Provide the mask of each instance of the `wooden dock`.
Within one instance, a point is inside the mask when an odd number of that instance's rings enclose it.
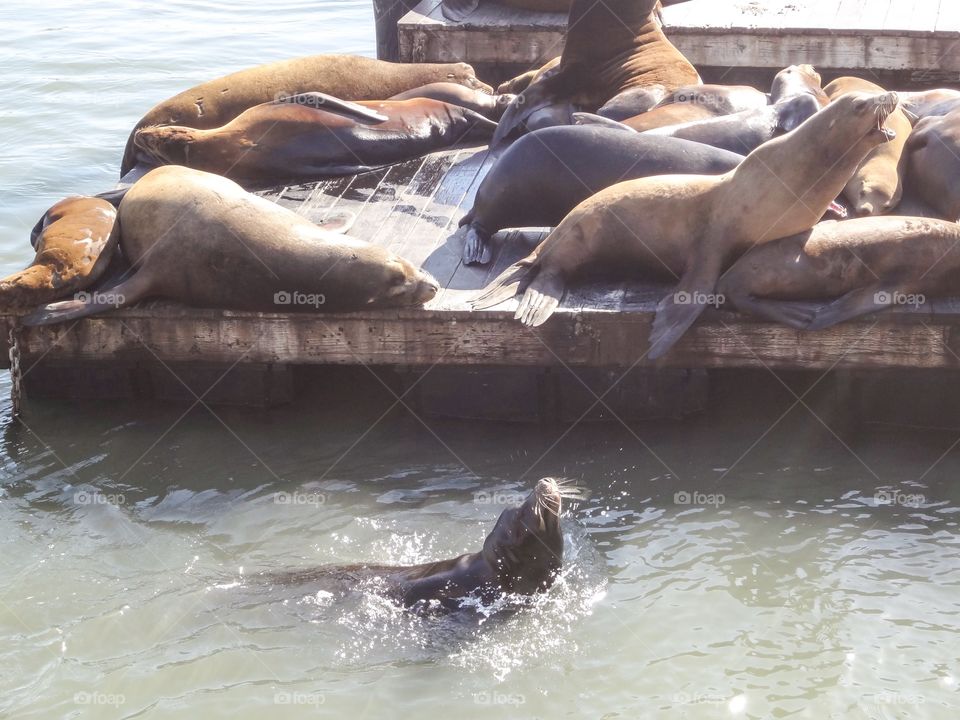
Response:
[[[698,69],[716,69],[704,77],[726,75],[731,68],[753,68],[777,71],[791,64],[811,63],[828,76],[858,70],[876,73],[906,73],[910,83],[939,84],[960,82],[960,1],[947,0],[736,0],[727,3],[715,0],[694,0],[664,8],[664,29],[670,39]],[[485,0],[467,20],[456,24],[442,17],[440,0],[423,0],[398,23],[400,59],[407,62],[467,61],[478,67],[511,67],[515,70],[539,66],[562,51],[565,15],[516,10]]]

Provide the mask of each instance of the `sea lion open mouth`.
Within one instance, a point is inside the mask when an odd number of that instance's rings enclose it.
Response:
[[[896,131],[885,125],[887,121],[899,105],[899,96],[895,93],[891,92],[886,94],[877,100],[877,106],[876,110],[877,120],[877,130],[883,137],[883,142],[889,142],[896,139],[897,135]]]

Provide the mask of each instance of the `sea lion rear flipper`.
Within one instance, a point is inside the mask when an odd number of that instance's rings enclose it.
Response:
[[[388,117],[362,105],[340,99],[325,93],[317,92],[307,92],[288,96],[284,95],[277,98],[276,103],[281,104],[297,104],[345,116],[364,123],[380,123],[388,121]]]
[[[443,16],[449,20],[459,22],[463,20],[475,11],[479,4],[479,0],[442,0],[441,7]]]
[[[712,258],[705,258],[701,254],[693,259],[687,271],[681,278],[676,290],[659,301],[649,339],[650,347],[648,358],[657,359],[665,355],[692,325],[709,304],[715,304],[714,293],[720,273],[721,256],[716,255]]]
[[[873,313],[892,306],[903,292],[901,288],[893,287],[891,283],[885,282],[871,285],[851,291],[818,310],[808,327],[809,330],[820,330],[842,322]]]
[[[45,305],[21,318],[24,326],[49,325],[93,315],[122,307],[137,302],[150,294],[150,282],[145,273],[136,273],[128,280],[108,290],[84,291],[78,292],[73,299]]]
[[[527,258],[509,267],[489,285],[487,289],[477,297],[470,301],[471,307],[475,310],[490,308],[513,297],[519,292],[523,292],[539,269],[533,266],[533,261]]]
[[[746,295],[735,300],[734,305],[738,311],[791,327],[800,330],[806,330],[819,310],[823,307],[823,303],[816,303],[797,301],[782,301],[760,298],[750,295]]]

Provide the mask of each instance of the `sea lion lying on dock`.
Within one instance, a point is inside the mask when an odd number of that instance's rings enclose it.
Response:
[[[116,208],[104,200],[92,197],[71,197],[54,204],[38,223],[32,241],[36,251],[36,256],[29,267],[0,280],[0,308],[5,311],[30,309],[92,286],[103,274],[110,262],[118,243],[119,227]]]
[[[465,108],[476,112],[493,121],[498,121],[509,104],[514,98],[514,94],[498,94],[494,95],[454,83],[446,82],[433,83],[394,95],[388,100],[408,100],[418,98],[426,98],[440,101]]]
[[[717,286],[717,292],[737,310],[800,329],[819,329],[896,305],[923,302],[929,297],[955,294],[960,287],[960,225],[952,222],[912,217],[869,217],[840,222],[826,221],[801,234],[769,243],[749,251],[724,273]],[[818,309],[811,307],[810,302],[828,301]]]
[[[919,121],[908,141],[905,149],[908,165],[906,181],[917,196],[939,212],[942,216],[954,221],[960,219],[960,107],[943,116],[930,115]]]
[[[255,106],[222,127],[204,130],[181,126],[146,127],[136,132],[135,142],[144,157],[157,164],[176,164],[222,175],[249,185],[358,173],[415,158],[465,142],[481,143],[490,140],[497,124],[469,109],[426,98],[392,101],[364,101],[353,104],[383,120],[369,119],[361,112],[346,114],[340,106],[330,111],[327,96],[305,93],[285,99]]]
[[[699,120],[711,118],[764,107],[769,104],[767,94],[749,86],[703,85],[695,85],[677,89],[667,94],[650,110],[621,120],[625,124],[639,132]]]
[[[673,138],[659,138],[597,126],[558,126],[539,130],[523,137],[507,148],[481,183],[472,208],[459,222],[467,227],[462,259],[466,264],[490,262],[489,239],[499,230],[512,227],[554,227],[578,204],[593,194],[617,182],[653,175],[674,174],[722,174],[734,168],[743,160],[742,156],[697,143]]]
[[[888,117],[887,123],[896,133],[896,138],[873,149],[864,160],[844,189],[844,195],[849,201],[856,215],[861,216],[885,214],[893,210],[900,202],[904,191],[903,177],[907,167],[903,160],[904,150],[913,129],[912,123],[901,107]],[[828,84],[824,91],[832,100],[850,91],[883,92],[883,88],[869,81],[853,77],[841,77]]]
[[[899,103],[895,94],[848,93],[814,115],[793,132],[766,143],[752,153],[734,170],[720,177],[671,175],[639,179],[613,185],[578,205],[530,255],[504,271],[472,304],[474,308],[492,307],[520,292],[524,295],[514,316],[528,326],[540,326],[554,313],[571,279],[597,269],[621,277],[632,269],[679,279],[676,290],[659,302],[650,340],[650,359],[664,355],[714,299],[716,282],[727,265],[750,247],[808,230],[819,221],[867,154],[880,143],[894,138],[884,123]]]
[[[158,104],[140,119],[128,138],[121,166],[121,178],[134,168],[138,161],[134,139],[136,132],[145,126],[176,125],[202,129],[221,127],[249,108],[278,98],[310,92],[321,92],[345,100],[366,100],[387,98],[402,92],[434,82],[452,82],[488,92],[493,90],[477,79],[472,67],[464,63],[439,64],[417,63],[392,63],[359,56],[328,54],[303,57],[260,65],[211,80],[184,91]]]
[[[275,580],[286,584],[315,582],[326,583],[335,588],[352,589],[362,581],[373,581],[375,587],[397,603],[407,607],[417,606],[426,609],[458,610],[464,597],[473,596],[488,604],[506,594],[530,595],[547,590],[553,583],[562,565],[563,539],[560,524],[563,497],[576,496],[575,490],[560,484],[553,478],[542,478],[520,506],[503,510],[480,551],[454,558],[411,566],[359,565],[329,567],[270,576]]]
[[[593,112],[624,91],[661,84],[667,91],[701,82],[697,71],[664,35],[656,9],[657,0],[573,0],[568,18],[565,46],[558,65],[540,74],[510,105],[501,120],[490,147],[497,149],[522,130],[533,116],[557,114],[555,124],[564,124],[574,109]],[[547,121],[541,117],[536,124],[542,128]]]
[[[23,318],[26,325],[48,324],[99,313],[152,297],[163,297],[195,306],[257,311],[318,312],[419,305],[433,298],[439,287],[434,279],[397,255],[358,239],[325,231],[288,209],[246,192],[232,180],[174,165],[153,170],[131,188],[120,203],[121,249],[133,268],[133,275],[114,287],[91,293],[89,297],[50,304]]]

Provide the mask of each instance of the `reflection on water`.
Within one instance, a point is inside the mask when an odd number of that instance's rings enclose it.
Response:
[[[7,401],[1,403],[0,543],[0,718],[338,717],[432,717],[440,707],[460,718],[547,717],[955,718],[960,675],[958,421],[947,379],[914,390],[879,386],[882,404],[849,419],[829,377],[808,398],[766,375],[717,380],[711,413],[683,422],[581,424],[575,428],[443,421],[399,413],[380,385],[331,371],[331,384],[285,409],[262,411],[122,403],[30,404],[23,423],[10,421]],[[0,185],[0,264],[6,272],[28,260],[27,231],[45,207],[69,192],[96,192],[112,185],[127,131],[153,102],[212,75],[294,54],[326,51],[373,52],[371,13],[367,0],[215,3],[183,0],[155,3],[12,0],[0,8],[4,31]],[[362,591],[343,599],[263,582],[266,573],[361,561],[412,563],[476,550],[502,508],[484,500],[499,491],[525,493],[543,474],[574,478],[593,492],[564,518],[568,554],[561,582],[518,613],[421,618]]]

